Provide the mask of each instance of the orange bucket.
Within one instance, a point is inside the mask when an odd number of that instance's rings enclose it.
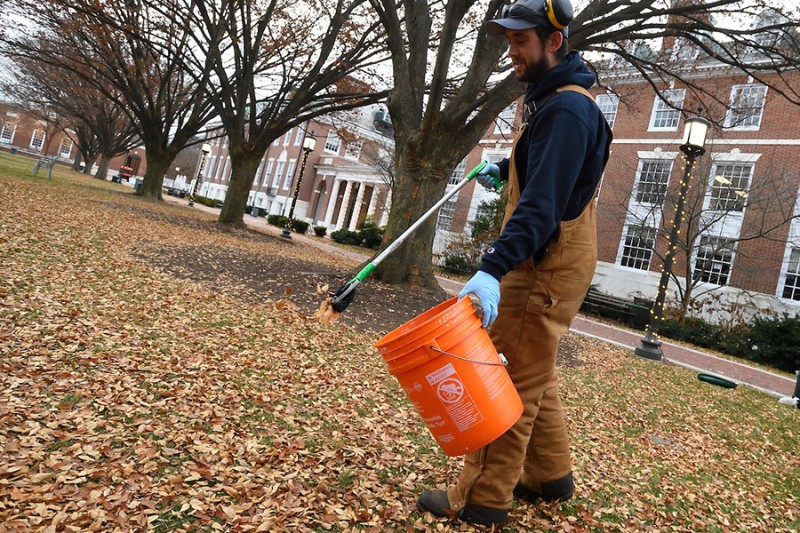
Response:
[[[481,448],[501,435],[519,419],[523,410],[520,398],[504,367],[504,361],[494,347],[469,298],[452,298],[420,315],[386,335],[376,344],[391,374],[395,376],[443,451],[450,456],[462,455]]]

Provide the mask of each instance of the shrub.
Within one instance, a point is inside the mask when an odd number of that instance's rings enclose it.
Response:
[[[361,229],[358,233],[359,241],[359,245],[368,247],[369,248],[379,248],[382,242],[383,242],[384,230],[380,228],[369,219],[366,219],[362,225]]]
[[[341,229],[331,233],[331,237],[335,242],[343,244],[354,245],[359,245],[361,241],[358,232],[350,231],[346,229]]]
[[[288,221],[288,217],[283,216],[275,214],[267,215],[267,223],[274,226],[281,227],[285,227]]]
[[[749,359],[784,371],[793,372],[800,369],[800,316],[791,317],[786,314],[782,317],[774,318],[756,318],[749,330],[746,340],[746,345],[742,355]]]
[[[310,224],[307,222],[295,219],[292,222],[292,228],[296,233],[303,234],[307,233]]]
[[[473,274],[478,269],[478,265],[470,261],[465,257],[461,255],[446,255],[443,259],[443,263],[442,267],[445,271],[457,274],[464,275]]]
[[[327,229],[325,226],[313,226],[313,230],[316,236],[320,237],[324,237],[326,235]]]
[[[194,198],[194,202],[209,207],[215,207],[215,200],[212,199],[207,197],[201,196],[195,196]]]

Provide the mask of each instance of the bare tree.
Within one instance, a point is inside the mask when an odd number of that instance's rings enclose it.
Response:
[[[374,102],[383,96],[363,81],[368,77],[367,69],[387,59],[381,35],[368,15],[366,0],[340,0],[302,1],[289,4],[275,0],[259,3],[240,0],[225,2],[183,0],[169,4],[170,9],[162,8],[163,17],[176,23],[186,20],[194,30],[191,34],[192,48],[196,51],[186,72],[200,73],[193,81],[203,86],[228,139],[232,171],[227,194],[219,218],[220,223],[241,225],[251,185],[263,155],[272,142],[291,129],[317,116]],[[207,63],[212,66],[212,75],[205,81],[201,76]],[[163,2],[153,2],[151,8],[156,11]]]
[[[467,0],[444,2],[432,1],[395,3],[388,0],[371,0],[388,36],[393,61],[394,89],[388,103],[396,133],[394,203],[386,233],[386,243],[394,239],[441,197],[451,170],[472,148],[500,110],[521,95],[521,87],[512,78],[502,57],[506,45],[503,39],[490,39],[482,28],[487,20],[497,16],[504,0],[490,0],[488,4]],[[707,109],[723,109],[728,102],[696,81],[691,67],[711,60],[768,85],[793,103],[800,103],[800,88],[787,84],[783,75],[800,67],[799,25],[796,4],[779,0],[589,0],[570,24],[570,47],[601,58],[596,64],[606,69],[612,64],[644,79],[661,95],[672,80],[689,88],[694,98],[687,98],[684,108],[696,111],[698,104]],[[419,230],[417,236],[382,264],[377,273],[384,281],[434,285],[430,261],[435,221],[431,221]]]
[[[99,179],[106,179],[109,162],[115,156],[126,153],[138,142],[137,131],[127,114],[113,101],[104,97],[91,85],[87,84],[72,72],[54,68],[35,60],[23,59],[15,64],[15,83],[5,85],[6,92],[33,109],[42,108],[58,110],[58,120],[53,124],[72,138],[71,131],[79,130],[79,136],[87,135],[87,141],[83,141],[79,146],[87,142],[93,155],[99,153],[100,159],[95,177]],[[92,159],[87,161],[87,168],[91,167]]]
[[[43,2],[24,0],[9,0],[6,23],[10,24],[23,15],[29,23],[1,35],[2,53],[13,59],[31,59],[73,73],[128,113],[146,150],[147,168],[140,194],[148,198],[160,199],[163,178],[173,159],[204,127],[213,116],[213,108],[207,99],[205,86],[211,71],[210,63],[203,64],[201,73],[186,73],[187,57],[197,52],[191,47],[190,35],[194,28],[187,24],[174,24],[150,9],[140,0],[118,3],[97,2],[92,0],[50,0]]]

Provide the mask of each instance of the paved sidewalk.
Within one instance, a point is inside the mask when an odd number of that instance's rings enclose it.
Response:
[[[718,357],[713,355],[667,342],[663,342],[662,347],[664,361],[686,367],[699,372],[712,374],[723,377],[738,384],[746,385],[765,393],[777,397],[792,396],[796,380],[789,377]],[[571,331],[615,344],[633,351],[645,333],[631,331],[591,319],[583,315],[578,315],[573,322]],[[361,254],[321,242],[299,234],[293,233],[291,238],[330,252],[346,256],[359,261],[366,261],[373,256]],[[258,218],[245,214],[244,224],[278,236],[282,230],[268,224],[264,218]],[[437,280],[445,291],[456,295],[464,284],[460,282],[437,276]],[[218,214],[220,210],[195,203],[194,208],[214,214]],[[171,202],[186,205],[188,200],[164,195],[164,199]]]

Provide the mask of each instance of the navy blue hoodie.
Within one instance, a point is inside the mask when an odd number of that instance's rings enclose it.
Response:
[[[565,91],[551,96],[532,117],[515,150],[515,162],[520,184],[520,201],[499,237],[483,256],[480,269],[500,280],[502,276],[529,258],[540,259],[549,240],[557,236],[559,222],[577,218],[591,199],[600,180],[608,157],[612,135],[598,106],[585,96],[573,91]],[[595,78],[575,51],[570,51],[561,63],[544,73],[540,79],[528,85],[524,101],[528,104],[541,100],[563,85],[575,84],[588,89],[595,83]],[[503,179],[507,180],[510,161],[506,159],[498,163]]]

